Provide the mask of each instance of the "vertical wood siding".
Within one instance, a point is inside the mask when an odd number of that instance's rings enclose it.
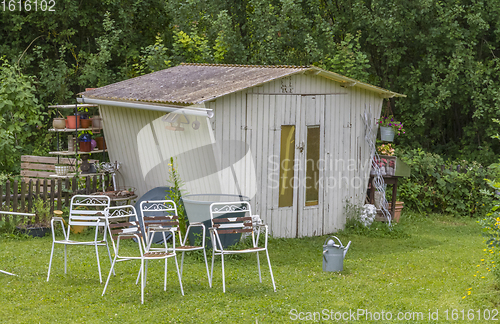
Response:
[[[355,88],[343,88],[338,83],[319,77],[307,75],[297,75],[274,81],[220,98],[210,107],[215,109],[214,125],[215,136],[218,141],[233,137],[237,142],[226,142],[222,156],[226,156],[230,152],[237,152],[239,141],[246,143],[250,148],[253,165],[250,161],[244,162],[235,175],[240,179],[242,194],[251,197],[254,210],[270,227],[272,234],[277,237],[296,237],[328,234],[342,228],[345,223],[344,209],[346,201],[356,204],[363,204],[368,181],[370,153],[366,144],[363,117],[366,109],[375,119],[380,115],[382,99],[375,93]],[[323,189],[320,193],[320,207],[303,207],[304,199],[300,196],[297,188],[293,192],[297,200],[293,207],[278,208],[279,189],[277,185],[280,171],[274,169],[275,163],[279,163],[281,125],[296,125],[296,143],[306,142],[305,127],[299,125],[321,125],[321,132],[324,136],[324,141],[321,145],[321,158],[326,166],[323,172]],[[298,94],[311,94],[346,93],[338,95],[322,95],[310,100]],[[250,192],[245,184],[256,181],[258,190]],[[283,91],[292,92],[298,95],[272,95]],[[235,190],[228,185],[228,190]]]

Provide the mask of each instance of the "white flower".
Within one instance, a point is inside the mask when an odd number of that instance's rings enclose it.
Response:
[[[360,221],[362,222],[364,226],[369,227],[373,222],[377,214],[377,210],[375,206],[371,204],[365,204],[362,209],[360,216]]]

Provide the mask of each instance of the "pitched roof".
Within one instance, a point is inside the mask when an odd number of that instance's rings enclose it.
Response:
[[[268,66],[246,65],[198,64],[181,64],[181,65],[123,81],[80,93],[80,95],[90,98],[125,101],[146,102],[164,104],[187,105],[199,104],[232,93],[252,87],[287,76],[308,71],[351,86],[356,86],[375,91],[384,96],[390,97],[403,95],[336,74],[316,67],[294,66]]]

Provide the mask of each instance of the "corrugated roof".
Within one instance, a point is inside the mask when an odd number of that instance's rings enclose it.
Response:
[[[91,98],[113,100],[149,102],[163,104],[186,105],[199,104],[216,98],[293,74],[311,71],[324,77],[353,86],[361,87],[389,97],[402,95],[349,78],[316,67],[284,66],[231,65],[213,64],[181,64],[181,65],[123,81],[92,90],[80,93],[80,95]]]

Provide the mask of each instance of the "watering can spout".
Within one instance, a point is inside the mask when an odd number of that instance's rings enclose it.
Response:
[[[349,242],[345,248],[343,252],[343,257],[345,258],[346,253],[347,253],[351,243],[351,241],[349,241]]]

